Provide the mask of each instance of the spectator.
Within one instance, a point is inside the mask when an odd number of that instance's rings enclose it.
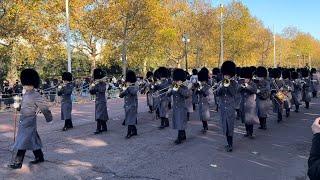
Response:
[[[320,117],[316,119],[311,127],[313,132],[314,136],[313,135],[312,145],[308,162],[308,175],[310,179],[311,180],[319,180],[320,178],[320,123]]]

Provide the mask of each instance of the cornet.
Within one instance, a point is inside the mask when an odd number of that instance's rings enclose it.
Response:
[[[226,78],[224,80],[223,78],[222,85],[225,87],[229,87],[231,83],[230,79]]]

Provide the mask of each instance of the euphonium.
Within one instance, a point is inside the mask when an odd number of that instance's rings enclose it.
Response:
[[[226,78],[225,78],[222,83],[223,83],[224,88],[225,87],[229,87],[230,85],[230,79]]]

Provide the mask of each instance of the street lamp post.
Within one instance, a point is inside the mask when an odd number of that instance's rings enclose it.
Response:
[[[224,49],[223,45],[224,47],[223,36],[223,6],[224,5],[220,4],[220,22],[221,20],[220,25],[220,57],[218,66],[220,67],[222,65],[224,58]]]
[[[301,66],[300,57],[299,59],[300,55],[296,55],[297,57],[299,69]]]
[[[185,61],[186,71],[188,71],[188,67],[187,52],[187,43],[191,42],[190,41],[190,40],[186,34],[184,34],[182,38],[182,40],[184,43],[185,47],[184,51],[185,57]]]
[[[68,66],[67,66],[68,68],[68,72],[71,72],[72,71],[71,64],[71,56],[70,41],[70,34],[69,30],[70,32],[69,17],[69,0],[66,0],[66,28],[67,44],[67,56]]]

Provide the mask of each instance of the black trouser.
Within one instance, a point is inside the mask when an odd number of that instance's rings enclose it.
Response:
[[[230,136],[229,133],[229,129],[227,124],[226,136],[228,145],[232,147],[233,145],[233,136]]]
[[[106,131],[107,129],[107,125],[105,120],[96,119],[98,120],[96,120],[97,122],[97,131]]]
[[[317,96],[317,91],[313,91],[312,94],[313,94],[313,98],[316,98]]]
[[[25,156],[26,150],[18,150],[15,158],[15,163],[23,163],[24,158]],[[39,150],[34,150],[33,153],[35,157],[35,159],[43,159],[44,157],[43,153],[41,149],[37,149]]]
[[[193,105],[193,110],[197,109],[196,108],[196,104],[195,103],[191,104]]]
[[[202,121],[203,127],[204,130],[208,130],[208,125],[207,121]]]
[[[246,131],[247,135],[252,136],[253,134],[253,125],[249,124],[245,124]]]
[[[305,101],[306,108],[308,109],[309,107],[309,102]]]
[[[73,124],[71,119],[67,119],[66,118],[64,127],[71,128],[73,127]]]
[[[266,128],[266,118],[259,118],[260,126],[262,128]]]

